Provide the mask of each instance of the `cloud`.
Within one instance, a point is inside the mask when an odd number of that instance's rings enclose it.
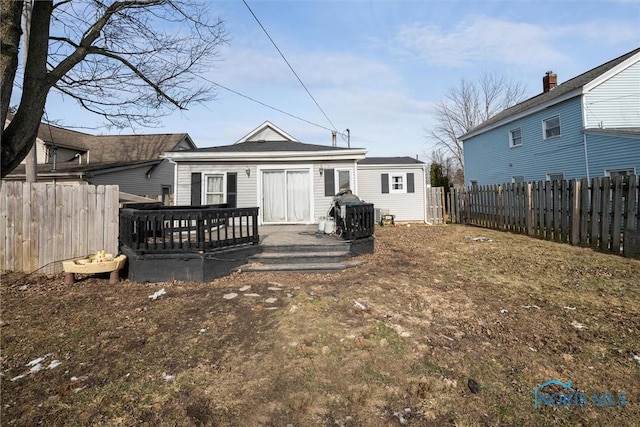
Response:
[[[590,22],[578,24],[547,26],[524,22],[514,22],[482,16],[464,20],[451,30],[433,25],[422,26],[417,24],[399,26],[395,39],[396,48],[406,54],[417,54],[429,63],[446,66],[459,67],[469,66],[479,62],[490,62],[524,66],[545,63],[561,63],[570,61],[570,53],[566,50],[570,45],[585,44],[593,40],[610,44],[637,39],[637,30],[628,25],[612,22]]]

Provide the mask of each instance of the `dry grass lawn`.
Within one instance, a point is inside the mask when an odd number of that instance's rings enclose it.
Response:
[[[412,225],[376,229],[376,253],[364,256],[365,264],[338,274],[242,273],[204,284],[180,282],[137,284],[126,281],[111,287],[106,278],[88,277],[72,286],[63,286],[61,276],[53,278],[7,274],[2,276],[2,378],[1,425],[75,425],[120,426],[146,425],[267,426],[451,426],[638,425],[640,418],[640,356],[640,317],[640,262],[586,249],[476,228],[460,226],[429,227]],[[533,388],[551,379],[567,382],[590,399],[587,406],[534,408]],[[594,405],[592,394],[611,393],[611,407]],[[148,297],[163,288],[166,293],[154,300]],[[492,241],[475,240],[470,237],[486,237]]]

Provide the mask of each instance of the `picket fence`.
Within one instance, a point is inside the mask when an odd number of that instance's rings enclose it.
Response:
[[[46,274],[56,274],[62,271],[62,261],[72,258],[86,255],[101,250],[115,254],[118,250],[119,208],[119,188],[115,185],[102,186],[84,185],[65,185],[49,183],[28,183],[3,181],[0,185],[0,211],[3,221],[0,227],[0,271],[12,271],[30,273],[36,271]]]
[[[544,181],[498,185],[475,186],[467,189],[453,189],[450,193],[450,217],[452,222],[524,234],[547,240],[592,247],[630,257],[640,258],[640,211],[638,177],[637,175],[576,180]]]

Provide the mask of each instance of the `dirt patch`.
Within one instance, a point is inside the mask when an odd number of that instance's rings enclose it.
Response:
[[[2,425],[130,425],[275,426],[340,425],[344,426],[451,425],[634,425],[640,412],[640,300],[640,262],[522,236],[462,226],[428,227],[411,225],[376,229],[376,253],[363,256],[364,265],[336,274],[239,273],[206,284],[181,282],[108,285],[108,278],[86,277],[71,286],[63,286],[63,279],[7,274],[2,276]],[[567,382],[590,399],[587,405],[534,408],[534,388],[551,379]]]

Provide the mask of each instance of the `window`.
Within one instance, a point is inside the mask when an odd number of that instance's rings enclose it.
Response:
[[[352,189],[350,183],[350,171],[348,170],[339,170],[337,171],[338,179],[338,192],[339,192]]]
[[[510,131],[509,133],[510,147],[514,147],[521,146],[522,144],[522,135],[521,130],[522,129],[518,128]]]
[[[215,175],[205,175],[206,184],[205,185],[205,204],[209,205],[212,204],[220,204],[224,203],[224,174],[217,174]]]
[[[558,115],[543,120],[543,124],[544,140],[557,137],[561,136],[560,124],[560,120]]]
[[[635,170],[632,166],[631,168],[608,169],[605,170],[605,176],[609,176],[609,177],[613,178],[617,176],[622,176],[624,177],[635,174]]]
[[[414,173],[394,173],[388,174],[386,173],[381,175],[381,179],[382,187],[381,191],[383,194],[392,193],[415,193],[415,178]]]
[[[525,181],[525,180],[524,176],[520,175],[518,176],[512,176],[511,181],[513,183],[524,183]]]
[[[389,174],[390,182],[390,193],[406,193],[405,182],[405,174]]]
[[[565,179],[564,174],[564,172],[553,172],[547,174],[547,181],[561,181]]]

